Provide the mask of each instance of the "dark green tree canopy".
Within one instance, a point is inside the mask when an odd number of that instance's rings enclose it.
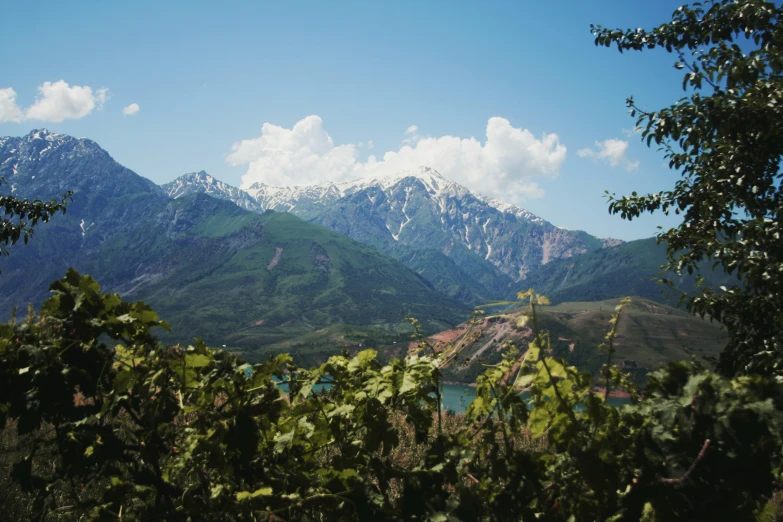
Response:
[[[643,29],[613,30],[592,26],[596,45],[615,46],[620,51],[662,48],[678,57],[674,67],[684,71],[683,88],[687,95],[659,111],[644,111],[631,97],[626,102],[646,143],[659,145],[672,167],[683,175],[672,190],[653,194],[610,197],[610,211],[630,220],[647,211],[682,214],[684,219],[678,227],[660,232],[659,241],[666,241],[669,259],[663,270],[696,272],[709,266],[718,267],[736,275],[741,284],[730,288],[703,288],[698,295],[686,297],[689,310],[721,321],[728,328],[731,340],[719,363],[724,373],[761,373],[783,379],[783,246],[781,224],[783,216],[783,190],[780,165],[783,148],[783,29],[779,23],[783,7],[760,0],[723,0],[681,7],[673,13],[671,21],[648,31]]]

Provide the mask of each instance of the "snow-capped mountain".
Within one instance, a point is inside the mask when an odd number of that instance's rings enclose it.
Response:
[[[616,242],[598,239],[584,232],[561,229],[521,208],[475,194],[460,184],[448,180],[432,169],[424,167],[414,171],[403,172],[393,177],[358,181],[336,185],[344,193],[342,198],[329,204],[313,221],[392,253],[401,247],[420,249],[436,249],[454,260],[460,268],[474,272],[477,266],[488,264],[515,282],[523,281],[529,271],[552,260],[596,249]]]
[[[255,212],[261,212],[262,209],[257,200],[252,196],[246,192],[216,179],[202,170],[203,171],[185,174],[169,183],[162,185],[162,187],[169,197],[176,199],[180,197],[195,193],[204,193],[213,197],[220,199],[228,200],[233,202],[243,209]]]
[[[252,184],[246,192],[256,199],[264,210],[272,210],[292,213],[304,219],[312,219],[328,208],[332,204],[343,197],[345,193],[340,184],[329,182],[321,184],[308,186],[278,187],[259,183]]]
[[[22,137],[0,137],[0,174],[11,187],[11,191],[24,197],[28,194],[36,194],[40,197],[52,198],[71,190],[77,193],[84,188],[96,185],[101,192],[114,195],[129,189],[134,192],[152,192],[163,195],[162,189],[146,178],[142,178],[114,161],[108,153],[92,140],[54,133],[44,129],[37,129]]]
[[[447,179],[430,167],[421,168],[380,178],[365,178],[339,183],[328,182],[309,186],[279,187],[256,183],[245,191],[257,200],[261,208],[292,213],[325,226],[396,257],[431,281],[440,290],[469,302],[509,295],[530,271],[553,260],[621,243],[617,240],[596,238],[584,232],[561,229],[519,207],[475,194],[462,185]]]
[[[331,182],[305,186],[280,187],[257,183],[250,186],[246,191],[257,199],[263,208],[294,213],[300,215],[313,213],[318,214],[339,199],[372,188],[379,188],[384,191],[391,189],[402,180],[412,177],[422,182],[432,199],[443,202],[450,197],[461,197],[471,193],[467,188],[445,178],[435,170],[428,167],[420,167],[419,169],[403,171],[395,175],[375,178],[362,178],[351,181],[335,183]],[[480,199],[499,210],[532,220],[540,219],[524,209],[506,203],[476,195]]]

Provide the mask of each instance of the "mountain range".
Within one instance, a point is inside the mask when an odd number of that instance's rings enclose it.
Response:
[[[441,292],[469,305],[477,305],[489,299],[510,299],[521,288],[534,288],[551,298],[555,303],[570,301],[596,301],[632,295],[676,306],[679,297],[657,281],[661,266],[666,260],[666,246],[651,238],[628,242],[594,237],[585,232],[562,229],[521,208],[476,194],[426,167],[381,178],[367,178],[341,183],[328,182],[311,186],[277,187],[256,183],[244,191],[221,182],[203,172],[182,176],[162,187],[173,198],[199,191],[248,208],[248,201],[256,201],[259,208],[291,213],[372,246],[397,259],[429,281]],[[736,279],[705,267],[703,274],[711,287],[736,283]],[[691,291],[695,290],[696,278],[689,275],[666,274],[678,290]]]
[[[91,140],[36,130],[24,137],[0,137],[0,174],[7,182],[0,189],[23,198],[51,199],[71,189],[75,193],[66,213],[37,228],[30,244],[13,248],[11,257],[0,259],[0,311],[43,301],[49,284],[72,266],[95,277],[105,288],[130,299],[144,299],[173,325],[174,332],[163,337],[174,342],[194,336],[244,352],[263,346],[314,348],[326,337],[359,344],[383,337],[388,344],[404,340],[406,314],[418,318],[428,333],[446,329],[464,320],[473,304],[496,298],[512,298],[520,288],[534,287],[557,302],[602,300],[631,295],[670,303],[653,280],[665,258],[665,248],[653,238],[625,243],[558,228],[525,210],[477,195],[426,167],[394,176],[304,187],[281,188],[255,184],[245,192],[202,172],[187,174],[161,187],[125,168]],[[685,276],[674,279],[677,286],[691,289],[694,279]]]
[[[467,304],[474,305],[489,299],[499,299],[511,296],[530,273],[551,261],[621,244],[620,240],[596,238],[585,232],[559,228],[521,208],[476,194],[426,166],[389,177],[361,179],[339,183],[330,182],[302,187],[277,187],[256,183],[244,191],[227,185],[204,173],[187,174],[162,187],[173,198],[201,191],[248,208],[248,201],[256,200],[259,209],[288,212],[375,247],[400,261],[430,281],[438,290]]]
[[[2,188],[19,197],[49,199],[72,189],[75,194],[65,213],[36,228],[30,244],[13,246],[10,256],[0,261],[0,311],[43,301],[50,283],[64,275],[69,265],[96,278],[105,290],[119,293],[129,299],[144,299],[174,327],[167,339],[187,341],[195,335],[212,344],[246,349],[338,323],[362,325],[395,331],[406,324],[404,316],[413,314],[430,332],[462,321],[470,311],[464,304],[438,293],[426,279],[374,248],[287,213],[272,212],[256,213],[206,194],[192,194],[172,200],[162,188],[117,163],[93,141],[39,130],[20,138],[0,137],[0,174],[7,182]]]

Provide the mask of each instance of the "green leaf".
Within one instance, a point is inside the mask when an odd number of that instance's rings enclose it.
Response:
[[[274,493],[271,487],[265,487],[256,490],[252,492],[246,491],[237,492],[236,497],[237,501],[242,502],[248,501],[252,499],[256,498],[260,496],[270,496]]]
[[[136,374],[130,369],[119,371],[116,375],[113,382],[113,387],[114,391],[121,394],[125,392],[132,387],[136,380]]]
[[[187,366],[193,368],[198,368],[210,365],[213,359],[206,355],[198,354],[185,354],[185,361]]]
[[[529,417],[528,424],[527,425],[532,437],[537,438],[543,436],[546,432],[549,425],[549,413],[542,407],[538,407],[533,409]]]
[[[403,379],[402,384],[400,388],[400,393],[406,393],[417,388],[418,388],[420,382],[418,378],[410,372],[405,372],[403,375]]]

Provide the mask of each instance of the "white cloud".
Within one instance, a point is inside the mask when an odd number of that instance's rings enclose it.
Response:
[[[629,143],[627,141],[616,139],[608,139],[602,142],[596,141],[595,144],[596,150],[587,148],[578,150],[577,153],[580,157],[588,157],[600,160],[606,160],[613,167],[621,165],[628,171],[636,170],[639,166],[639,161],[631,162],[626,155]]]
[[[102,88],[95,91],[89,86],[76,86],[70,87],[65,81],[61,80],[56,82],[45,82],[38,88],[39,94],[34,104],[25,111],[25,118],[44,121],[60,122],[66,119],[79,119],[89,114],[96,108],[101,109],[108,96],[108,89]]]
[[[419,141],[421,137],[418,133],[419,127],[416,125],[410,125],[405,131],[406,138],[402,140],[402,145],[413,145]]]
[[[514,127],[505,118],[495,117],[489,119],[486,130],[486,141],[482,144],[478,139],[447,136],[422,138],[415,134],[419,129],[406,129],[406,136],[416,135],[417,139],[413,144],[408,137],[398,150],[386,152],[380,159],[372,154],[365,162],[359,161],[358,145],[348,144],[335,146],[330,136],[323,128],[322,118],[313,115],[305,118],[289,129],[266,123],[262,127],[261,136],[236,143],[227,158],[228,163],[235,165],[247,165],[248,169],[241,182],[244,189],[257,182],[280,186],[312,184],[327,181],[345,181],[367,176],[391,175],[421,166],[432,167],[448,178],[482,194],[512,202],[543,196],[543,190],[529,178],[540,176],[556,176],[566,156],[566,149],[555,134],[544,134],[538,139],[528,130]]]
[[[140,110],[140,106],[136,103],[131,103],[131,104],[123,108],[123,114],[126,116],[131,116],[137,114]]]
[[[20,122],[23,117],[23,113],[16,103],[16,97],[17,95],[13,88],[2,88],[0,91],[0,123],[7,122],[7,121]]]

